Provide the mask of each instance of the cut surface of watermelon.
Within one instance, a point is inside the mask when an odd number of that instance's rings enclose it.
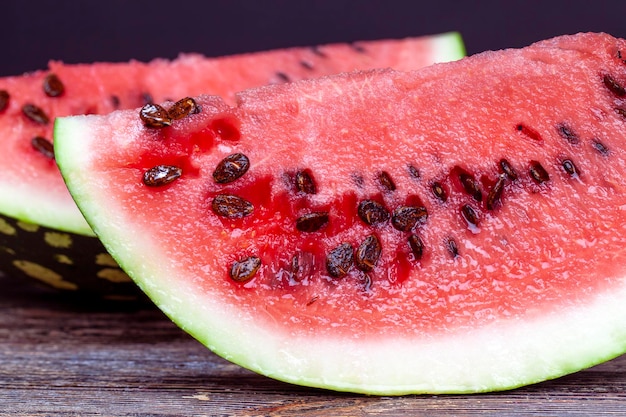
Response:
[[[51,155],[52,128],[55,117],[77,114],[103,114],[117,109],[138,107],[149,101],[159,102],[188,95],[209,94],[219,95],[232,102],[235,92],[260,85],[284,82],[359,69],[391,67],[403,70],[415,69],[432,63],[457,59],[464,55],[463,45],[458,33],[448,33],[439,35],[395,40],[366,41],[349,44],[335,44],[306,48],[296,48],[215,58],[208,58],[195,54],[186,54],[173,61],[158,59],[151,62],[107,63],[68,65],[58,62],[51,62],[47,70],[19,76],[0,78],[0,132],[4,145],[0,158],[4,173],[0,181],[0,214],[31,223],[75,233],[93,235],[66,190]],[[39,146],[33,146],[32,142],[37,136],[46,140]]]
[[[375,70],[255,89],[240,93],[234,106],[213,95],[196,98],[200,110],[161,129],[145,127],[138,110],[58,119],[55,128],[57,161],[76,203],[114,258],[169,317],[209,348],[229,360],[273,378],[304,385],[375,394],[478,392],[508,389],[564,375],[618,356],[626,350],[626,251],[626,41],[601,33],[557,37],[522,49],[491,52],[413,72]]]

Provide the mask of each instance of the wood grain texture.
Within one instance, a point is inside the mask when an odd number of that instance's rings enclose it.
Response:
[[[476,395],[373,397],[298,387],[262,377],[228,362],[213,354],[176,327],[160,312],[149,305],[114,304],[69,298],[10,277],[0,275],[0,416],[360,416],[557,416],[626,416],[626,357],[621,357],[599,366],[555,380],[507,392]]]

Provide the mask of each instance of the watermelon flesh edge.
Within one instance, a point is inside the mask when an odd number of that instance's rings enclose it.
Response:
[[[546,40],[524,49],[490,52],[408,73],[385,70],[348,74],[281,86],[263,87],[239,94],[235,107],[209,95],[197,98],[204,111],[161,131],[146,130],[135,112],[116,112],[106,117],[86,116],[57,119],[55,133],[57,161],[74,199],[113,257],[173,321],[219,355],[252,370],[280,380],[310,386],[381,395],[481,392],[509,389],[571,373],[618,356],[626,350],[624,220],[626,203],[624,130],[626,123],[626,60],[626,41],[603,34],[582,34]],[[372,231],[379,236],[384,250],[371,274],[371,286],[363,286],[363,276],[354,266],[339,280],[320,266],[303,281],[290,281],[286,261],[302,244],[323,255],[343,241],[355,247]],[[356,217],[356,202],[373,195],[391,209],[406,202],[425,205],[429,217],[411,230],[424,240],[425,258],[417,261],[406,245],[407,234],[388,225],[370,227]],[[210,199],[223,190],[245,196],[255,203],[255,213],[242,220],[222,220],[211,211]],[[221,159],[234,152],[244,152],[251,160],[250,170],[230,185],[214,185],[211,174]],[[158,162],[181,162],[187,173],[164,189],[149,189],[141,183],[142,172]],[[310,239],[293,229],[294,216],[330,202],[330,224]],[[264,262],[254,277],[243,283],[234,282],[227,273],[233,262],[255,253]],[[320,188],[313,196],[294,195],[289,179],[296,168],[310,168]],[[224,139],[210,128],[216,120],[235,120],[242,137]],[[373,174],[388,169],[396,190],[383,190]],[[483,196],[479,202],[459,178],[470,172]],[[486,207],[499,178],[507,178],[495,208]],[[444,203],[431,191],[434,180],[442,183],[449,196]],[[517,173],[516,179],[508,177],[498,162],[505,156]],[[465,205],[474,208],[476,224],[470,224]],[[451,250],[448,238],[454,238],[457,253]],[[352,214],[344,218],[337,206]]]
[[[215,58],[208,58],[195,54],[184,54],[174,61],[158,59],[151,62],[107,63],[68,65],[52,61],[47,71],[40,71],[20,76],[0,78],[0,90],[5,90],[11,95],[8,108],[0,111],[0,129],[5,147],[0,157],[0,163],[5,169],[0,185],[0,213],[22,221],[64,231],[87,235],[93,234],[69,195],[54,163],[31,148],[30,140],[39,135],[52,141],[52,124],[55,117],[77,114],[104,114],[119,108],[136,108],[146,99],[159,102],[175,97],[208,93],[220,95],[231,100],[236,91],[260,85],[304,78],[360,69],[391,66],[400,69],[413,69],[436,62],[458,59],[465,53],[459,33],[447,33],[437,35],[403,39],[357,42],[353,45],[343,44],[322,45],[316,48],[296,48]],[[59,97],[47,97],[42,90],[43,79],[50,73],[56,74],[65,85],[65,93]],[[47,124],[39,124],[25,118],[20,108],[27,103],[34,104],[45,111],[50,120]]]

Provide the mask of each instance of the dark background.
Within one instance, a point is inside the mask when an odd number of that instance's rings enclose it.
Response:
[[[147,60],[157,57],[173,58],[180,52],[200,52],[210,56],[239,53],[273,48],[370,39],[415,36],[455,30],[462,33],[468,53],[508,47],[520,47],[544,38],[582,31],[603,31],[619,37],[626,37],[626,0],[564,1],[456,1],[438,0],[422,1],[382,0],[360,1],[334,0],[302,1],[294,0],[255,1],[251,0],[209,1],[183,0],[30,0],[3,0],[0,4],[0,37],[2,44],[0,55],[0,75],[11,75],[44,67],[50,58],[72,62]]]

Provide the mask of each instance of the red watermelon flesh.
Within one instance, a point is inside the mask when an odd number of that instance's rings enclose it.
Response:
[[[336,44],[307,48],[295,48],[217,58],[209,58],[194,54],[182,55],[174,61],[158,59],[151,62],[101,63],[82,65],[69,65],[53,61],[47,70],[19,76],[0,78],[0,132],[4,145],[0,158],[3,174],[0,184],[0,214],[31,223],[82,234],[92,234],[67,192],[51,156],[52,126],[55,117],[78,114],[104,114],[117,109],[138,107],[149,101],[160,102],[168,99],[204,93],[218,94],[232,104],[235,91],[270,83],[277,83],[360,69],[384,67],[394,67],[402,70],[415,69],[435,62],[456,59],[462,56],[463,50],[459,35],[454,32],[440,35],[396,40],[367,41],[350,44]],[[37,109],[24,112],[26,105],[34,105]],[[33,146],[32,142],[34,137],[40,137],[38,146]],[[49,75],[57,76],[51,82]]]
[[[136,111],[58,119],[55,133],[57,160],[70,191],[93,228],[117,261],[168,316],[218,354],[260,373],[293,383],[366,393],[473,392],[507,389],[563,375],[614,357],[626,351],[626,254],[623,249],[626,239],[626,41],[603,34],[580,34],[547,40],[519,50],[491,52],[413,72],[385,70],[355,73],[242,92],[233,107],[215,96],[198,97],[200,111],[161,129],[146,127]]]

